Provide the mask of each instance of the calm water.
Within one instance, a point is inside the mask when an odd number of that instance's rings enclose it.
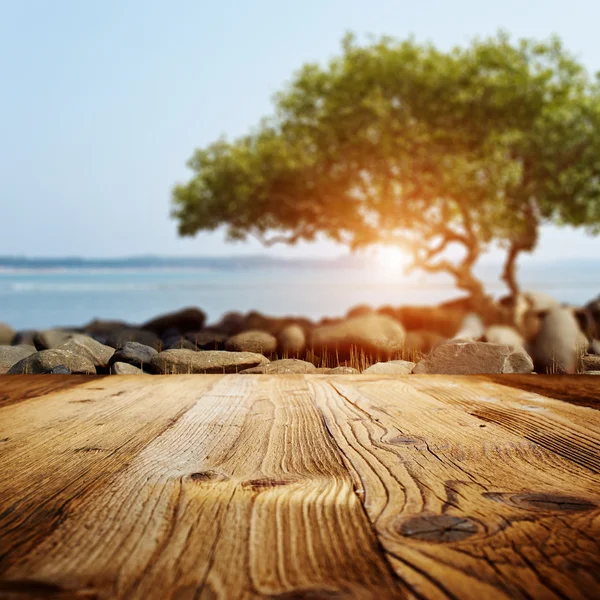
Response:
[[[210,322],[229,310],[247,311],[254,309],[273,315],[303,315],[315,319],[324,316],[338,316],[354,305],[365,303],[373,306],[411,304],[429,305],[461,295],[446,278],[407,278],[400,273],[378,268],[367,270],[340,269],[270,268],[239,270],[177,270],[25,272],[0,272],[0,322],[6,322],[18,329],[76,325],[84,324],[94,318],[120,319],[135,323],[186,306],[198,306],[207,312]],[[521,278],[526,288],[549,292],[561,301],[576,304],[583,304],[600,293],[600,261],[591,263],[584,266],[530,265],[521,269]],[[491,267],[479,272],[493,294],[503,294],[505,289],[496,281],[497,273]]]

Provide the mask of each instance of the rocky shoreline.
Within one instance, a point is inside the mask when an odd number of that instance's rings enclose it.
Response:
[[[492,323],[472,312],[467,300],[459,300],[434,307],[355,307],[343,318],[322,319],[318,324],[300,317],[274,318],[257,313],[227,313],[216,323],[207,325],[205,313],[200,308],[189,308],[161,316],[139,325],[113,321],[95,320],[83,326],[36,331],[15,331],[0,322],[0,374],[176,374],[199,373],[277,374],[294,373],[361,374],[427,374],[565,373],[600,374],[600,297],[581,307],[563,306],[547,295],[528,293],[516,299],[518,319],[515,327]]]

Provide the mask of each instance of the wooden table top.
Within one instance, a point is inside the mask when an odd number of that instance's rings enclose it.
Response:
[[[187,375],[142,377],[0,376],[0,598],[89,599],[304,598],[533,599],[600,598],[600,410],[600,377],[581,377],[320,376]]]

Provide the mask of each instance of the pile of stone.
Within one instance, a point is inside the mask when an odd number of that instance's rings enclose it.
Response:
[[[225,314],[218,323],[207,326],[204,312],[194,307],[158,317],[142,324],[95,320],[83,327],[17,332],[0,323],[0,374],[183,374],[214,373],[269,374],[302,373],[407,375],[412,374],[559,373],[600,374],[600,298],[579,309],[562,306],[548,296],[528,294],[522,300],[516,327],[496,324],[486,325],[480,317],[458,303],[432,308],[405,307],[396,309],[385,307],[377,311],[365,306],[353,308],[344,319],[324,319],[316,324],[301,318],[270,318],[256,312]]]

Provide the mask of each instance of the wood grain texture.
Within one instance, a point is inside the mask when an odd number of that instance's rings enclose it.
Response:
[[[572,460],[520,435],[529,431],[529,418],[539,419],[539,413],[512,407],[515,424],[521,415],[526,425],[515,430],[473,414],[472,405],[500,407],[511,397],[499,395],[510,388],[489,384],[493,389],[468,378],[413,376],[402,378],[313,381],[315,396],[329,430],[342,451],[349,471],[353,473],[357,492],[364,495],[365,508],[398,575],[410,585],[415,598],[588,598],[600,595],[600,482],[589,446],[599,440],[591,430],[576,446],[576,425],[562,435],[559,428],[567,419],[555,405],[543,425],[584,452],[584,459]],[[571,411],[584,411],[596,430],[598,423],[598,412],[565,405]]]
[[[52,585],[62,592],[106,598],[124,598],[379,597],[405,597],[400,582],[385,559],[358,497],[354,493],[351,479],[327,433],[303,378],[282,378],[166,376],[148,386],[140,383],[139,378],[110,378],[104,393],[112,391],[114,413],[91,414],[90,403],[67,430],[62,417],[54,420],[58,456],[68,451],[80,462],[89,461],[85,472],[55,465],[58,474],[43,486],[57,514],[30,515],[40,508],[21,503],[22,487],[6,484],[13,497],[3,503],[10,529],[3,529],[4,562],[0,564],[5,587],[13,591],[27,585]],[[39,447],[28,444],[11,458],[11,472],[25,466],[40,471],[31,458],[43,452],[44,442]],[[127,429],[143,416],[137,411],[153,409],[143,417],[146,425],[138,443],[121,441],[118,420]],[[73,416],[73,394],[65,393],[63,403],[53,408]],[[129,399],[134,414],[125,414],[123,403]],[[100,418],[106,436],[94,432]],[[19,415],[12,415],[11,428],[20,425]],[[99,467],[94,476],[88,472],[95,464]],[[48,428],[49,423],[38,423],[36,429]]]
[[[600,597],[600,412],[547,397],[544,376],[532,377],[546,396],[485,377],[411,376],[181,376],[74,378],[72,386],[55,377],[0,376],[0,397],[11,397],[0,408],[0,599],[44,598],[190,598],[468,598],[579,599]]]

